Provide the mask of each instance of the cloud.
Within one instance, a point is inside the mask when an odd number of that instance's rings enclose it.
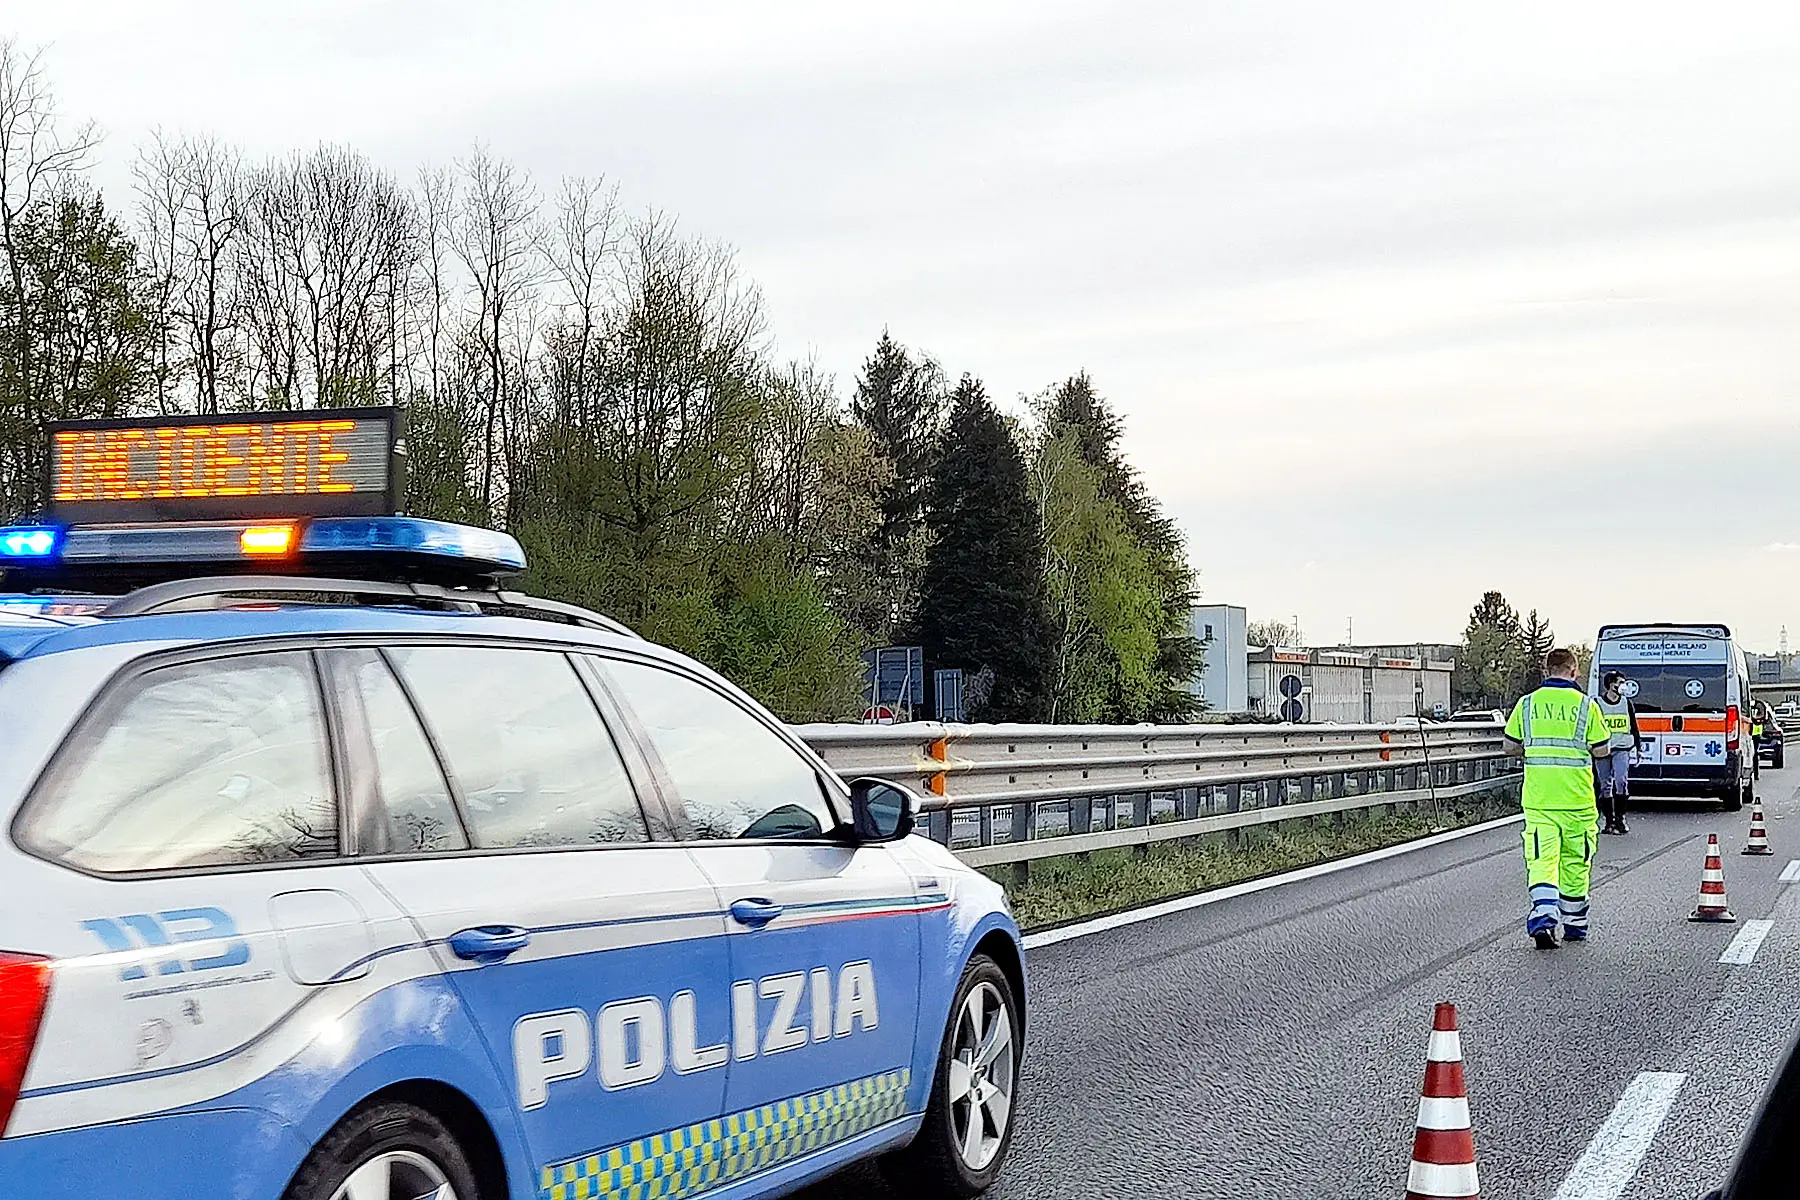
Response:
[[[883,326],[1010,399],[1085,368],[1127,419],[1127,450],[1184,526],[1210,595],[1332,629],[1354,614],[1359,636],[1392,641],[1454,635],[1485,587],[1548,612],[1565,635],[1617,616],[1714,614],[1772,640],[1800,583],[1800,545],[1779,515],[1800,501],[1782,465],[1800,460],[1788,417],[1800,376],[1790,349],[1800,305],[1800,159],[1783,153],[1800,100],[1800,6],[1751,2],[1712,22],[1675,3],[1478,6],[1399,0],[1371,7],[1288,0],[1253,5],[929,0],[899,8],[799,0],[644,7],[610,0],[546,0],[528,5],[330,1],[288,9],[220,0],[66,0],[15,6],[13,29],[44,42],[64,107],[110,128],[101,178],[125,207],[134,142],[153,126],[215,131],[260,156],[336,139],[363,147],[402,178],[483,138],[551,187],[563,173],[607,174],[630,205],[665,209],[692,232],[733,242],[764,293],[780,351],[812,355],[847,386]],[[1730,543],[1724,512],[1746,513]]]

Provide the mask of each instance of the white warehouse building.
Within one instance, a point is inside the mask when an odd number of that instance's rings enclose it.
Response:
[[[1354,724],[1388,722],[1396,718],[1449,711],[1453,662],[1426,657],[1398,658],[1363,649],[1253,648],[1248,655],[1248,700],[1250,713],[1297,722]]]

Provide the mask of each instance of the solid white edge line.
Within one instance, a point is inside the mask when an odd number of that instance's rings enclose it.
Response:
[[[1778,881],[1784,883],[1800,882],[1800,858],[1789,862],[1780,875]]]
[[[1616,1200],[1627,1189],[1660,1130],[1688,1076],[1679,1073],[1645,1072],[1635,1076],[1558,1189],[1551,1200]]]
[[[1153,904],[1066,926],[1025,935],[1023,942],[1028,951],[1194,909],[1290,884],[1337,873],[1521,822],[1524,816],[1520,813],[1354,856]]]
[[[1751,965],[1757,953],[1773,926],[1773,920],[1765,919],[1747,920],[1718,959],[1721,964],[1740,965]]]

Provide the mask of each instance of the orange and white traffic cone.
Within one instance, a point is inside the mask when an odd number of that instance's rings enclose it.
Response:
[[[1735,916],[1729,909],[1717,834],[1709,834],[1700,887],[1698,905],[1689,920],[1695,922],[1735,922]]]
[[[1766,856],[1774,853],[1768,841],[1763,806],[1759,800],[1753,803],[1748,844],[1741,854],[1748,855]]]
[[[1455,1005],[1438,1003],[1428,1045],[1427,1060],[1405,1200],[1473,1200],[1479,1196],[1475,1150],[1465,1084]]]

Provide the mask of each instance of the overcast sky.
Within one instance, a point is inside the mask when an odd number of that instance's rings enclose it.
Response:
[[[1310,640],[1373,640],[1454,639],[1484,588],[1545,611],[1565,638],[1587,638],[1602,620],[1726,620],[1769,649],[1788,620],[1800,647],[1800,513],[1795,508],[1800,354],[1800,8],[1790,4],[1513,4],[1012,0],[616,4],[608,0],[315,0],[303,5],[188,0],[0,0],[0,32],[50,46],[49,66],[66,112],[95,118],[108,133],[101,182],[124,203],[129,159],[151,128],[219,134],[257,156],[342,141],[406,178],[483,140],[551,185],[563,173],[606,174],[628,204],[677,214],[691,232],[730,241],[764,291],[780,353],[816,356],[845,390],[882,326],[1009,400],[1085,368],[1127,418],[1129,453],[1185,528],[1207,600],[1248,605],[1253,617],[1298,615]]]

